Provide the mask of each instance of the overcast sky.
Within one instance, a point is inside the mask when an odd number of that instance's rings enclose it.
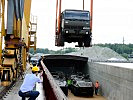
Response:
[[[93,5],[93,27],[92,34],[93,38],[92,42],[93,44],[100,43],[122,43],[123,41],[123,36],[125,40],[125,43],[133,43],[133,0],[93,0],[94,4]],[[55,26],[56,4],[56,0],[32,0],[32,8],[31,13],[32,15],[36,15],[38,18],[37,40],[37,48],[47,48],[55,50],[60,49],[60,48],[55,46]],[[82,1],[84,0],[62,0],[62,11],[65,9],[82,9]],[[90,3],[89,5],[90,0],[85,0],[85,10],[90,10]],[[74,47],[74,45],[72,44],[68,44],[64,43],[66,44],[65,47]]]

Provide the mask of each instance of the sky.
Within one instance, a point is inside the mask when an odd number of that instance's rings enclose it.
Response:
[[[93,18],[92,37],[92,44],[103,43],[123,43],[123,36],[124,38],[124,44],[133,43],[133,0],[93,0]],[[37,48],[47,48],[51,50],[56,50],[61,49],[60,47],[56,47],[55,44],[55,26],[56,6],[56,0],[32,0],[31,14],[36,16],[38,17],[37,36]],[[84,0],[62,0],[62,11],[66,9],[77,9],[82,10],[82,1]],[[85,0],[85,10],[90,10],[90,0]],[[65,43],[65,47],[74,47],[75,45],[76,44],[71,44]]]

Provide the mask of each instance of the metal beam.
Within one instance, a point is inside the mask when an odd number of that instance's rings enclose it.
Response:
[[[84,0],[83,1],[83,11],[84,9]]]
[[[59,11],[58,15],[59,13],[58,18],[58,34],[57,32],[58,36],[60,32],[60,25],[61,21],[60,23],[61,18],[60,20],[61,14],[61,6],[62,0],[60,0],[59,5]]]
[[[1,60],[2,56],[2,33],[0,33],[0,66],[2,63],[2,58]]]
[[[90,26],[92,32],[92,26],[93,14],[93,0],[91,0],[90,5]]]
[[[57,18],[58,12],[58,0],[56,0],[56,15],[55,28],[55,35],[57,35],[57,20],[58,16]]]
[[[14,4],[13,0],[8,0],[8,4],[7,13],[7,33],[5,34],[13,34],[13,30],[14,16]]]
[[[4,17],[5,13],[4,15],[5,9],[5,0],[1,0],[2,7],[2,11],[1,15],[2,19],[1,26],[2,24],[1,29],[2,35],[5,36],[6,35],[5,32],[5,21]]]

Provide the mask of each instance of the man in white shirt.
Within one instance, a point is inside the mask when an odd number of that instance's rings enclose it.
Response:
[[[20,97],[21,95],[22,99],[23,100],[25,100],[25,97],[30,97],[29,100],[35,100],[39,95],[40,94],[39,91],[33,91],[33,89],[35,86],[36,82],[41,82],[40,78],[37,77],[39,70],[40,69],[36,66],[32,68],[32,73],[30,74],[26,74],[25,78],[24,79],[23,83],[20,88],[20,91],[18,93]]]

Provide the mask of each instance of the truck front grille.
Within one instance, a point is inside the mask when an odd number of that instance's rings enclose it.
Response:
[[[70,26],[66,25],[65,28],[66,29],[71,29],[78,30],[82,30],[83,28],[83,26]]]

